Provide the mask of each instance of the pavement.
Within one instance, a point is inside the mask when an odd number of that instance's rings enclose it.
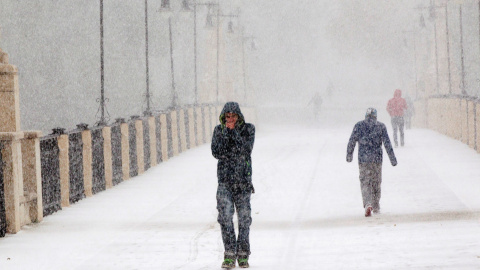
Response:
[[[392,168],[384,152],[381,213],[368,218],[364,217],[361,198],[356,155],[352,164],[345,161],[347,142],[353,127],[319,127],[288,126],[258,127],[253,155],[253,179],[256,191],[252,196],[251,258],[251,269],[480,269],[480,154],[462,143],[430,130],[418,129],[406,130],[406,147],[394,148],[399,165]],[[142,175],[123,182],[108,190],[82,200],[47,217],[41,223],[25,226],[21,232],[0,239],[0,269],[219,269],[224,254],[219,226],[216,220],[216,161],[211,155],[209,143],[189,150],[149,170]]]

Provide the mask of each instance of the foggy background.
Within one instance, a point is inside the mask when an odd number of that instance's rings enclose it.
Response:
[[[292,113],[297,112],[296,118],[311,120],[312,108],[307,106],[315,92],[319,92],[323,99],[323,115],[329,115],[329,120],[342,121],[355,119],[361,120],[367,107],[377,107],[380,119],[385,115],[386,101],[393,96],[393,91],[397,88],[407,90],[413,82],[413,61],[411,49],[405,46],[403,31],[413,27],[410,18],[416,14],[414,7],[421,2],[428,6],[429,1],[306,1],[300,3],[285,1],[281,4],[271,1],[266,1],[262,4],[251,1],[250,6],[256,6],[261,13],[256,19],[261,26],[257,31],[265,34],[259,36],[259,42],[264,46],[258,62],[266,74],[257,78],[259,90],[257,96],[266,107],[290,108]],[[261,105],[258,112],[262,112]]]
[[[401,89],[414,100],[430,95],[456,93],[463,86],[467,94],[479,96],[479,53],[478,3],[474,1],[410,0],[387,1],[373,0],[344,0],[338,1],[316,0],[295,1],[219,0],[219,9],[222,15],[239,15],[234,17],[222,16],[219,22],[219,63],[216,67],[216,17],[210,27],[206,26],[206,18],[215,12],[215,8],[199,5],[206,2],[197,1],[197,46],[198,104],[214,104],[236,99],[243,106],[256,106],[258,123],[278,123],[311,122],[313,109],[308,104],[316,92],[320,93],[323,99],[322,111],[325,122],[351,124],[362,119],[367,107],[376,107],[381,121],[389,121],[385,108],[395,89]],[[73,128],[82,122],[92,125],[98,121],[100,89],[100,1],[56,0],[28,1],[0,0],[0,47],[10,56],[10,63],[19,67],[21,117],[23,130],[38,129],[46,132],[55,127]],[[146,108],[146,64],[145,1],[124,1],[104,0],[104,86],[110,123],[116,118],[142,114]],[[152,110],[164,110],[174,105],[187,106],[195,103],[193,14],[182,9],[183,0],[170,0],[170,9],[162,9],[162,1],[148,0],[148,40],[149,83]],[[450,86],[444,78],[459,68],[464,57],[470,59],[464,69],[464,82],[457,76],[451,76]],[[175,88],[173,92],[169,36],[169,19],[171,23]],[[459,9],[463,4],[463,21],[460,25]],[[227,33],[230,22],[235,34]],[[464,34],[460,40],[460,26]],[[174,92],[178,97],[175,105]],[[245,69],[243,78],[242,63]]]

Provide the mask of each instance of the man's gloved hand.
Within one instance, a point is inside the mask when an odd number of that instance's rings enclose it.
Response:
[[[397,165],[397,161],[393,161],[391,164],[393,165],[391,166],[396,166]]]
[[[348,162],[352,162],[353,158],[353,155],[347,155],[346,160]]]

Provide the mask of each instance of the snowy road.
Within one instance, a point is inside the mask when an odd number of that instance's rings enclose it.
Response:
[[[253,155],[253,176],[256,193],[252,196],[253,224],[251,230],[251,269],[480,269],[480,155],[463,144],[428,130],[407,130],[406,147],[394,149],[400,165],[392,167],[384,155],[382,195],[382,214],[367,218],[363,216],[356,154],[352,164],[345,161],[346,147],[351,128],[322,129],[295,127],[258,129]],[[45,218],[42,223],[24,228],[20,233],[0,239],[0,269],[220,269],[223,253],[219,227],[216,221],[216,160],[211,156],[209,143],[186,152],[148,171],[140,177],[134,178]]]

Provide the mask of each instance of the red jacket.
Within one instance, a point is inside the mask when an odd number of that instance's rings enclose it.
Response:
[[[400,89],[396,89],[394,93],[394,98],[390,99],[388,102],[387,106],[387,110],[391,117],[394,117],[403,116],[406,109],[407,109],[407,105],[405,99],[401,97],[401,91]]]

